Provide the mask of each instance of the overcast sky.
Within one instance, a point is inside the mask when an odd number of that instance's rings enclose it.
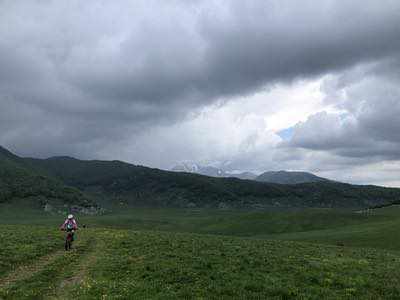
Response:
[[[221,166],[231,171],[304,170],[338,180],[394,186],[400,186],[400,0],[300,1],[294,0],[202,1],[198,0],[166,1],[100,1],[0,0],[0,144],[23,156],[44,157],[66,155],[84,159],[117,159],[139,164],[167,169],[182,161],[190,161]]]

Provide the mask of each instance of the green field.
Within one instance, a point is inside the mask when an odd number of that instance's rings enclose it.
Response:
[[[392,207],[376,210],[367,215],[345,210],[317,209],[269,212],[165,209],[115,209],[102,216],[78,216],[78,221],[88,227],[79,231],[74,251],[63,252],[63,234],[57,230],[63,216],[45,214],[41,212],[27,209],[14,210],[1,205],[0,246],[0,299],[233,299],[263,299],[267,298],[286,299],[400,299],[400,208]]]

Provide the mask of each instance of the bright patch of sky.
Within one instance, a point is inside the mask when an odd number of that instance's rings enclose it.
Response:
[[[262,171],[270,165],[271,155],[282,140],[290,139],[293,133],[293,125],[306,121],[309,116],[321,111],[335,111],[331,106],[324,104],[324,94],[321,90],[322,79],[308,81],[297,81],[290,84],[279,84],[272,86],[250,96],[233,99],[221,99],[217,104],[211,105],[189,115],[183,122],[179,122],[170,126],[160,126],[135,137],[134,142],[123,148],[134,150],[124,154],[122,158],[131,161],[135,156],[135,163],[166,168],[183,161],[191,161],[210,165],[225,166],[230,163],[237,167],[235,161],[244,157],[254,162],[247,162],[248,166],[242,165],[240,171]],[[258,164],[260,169],[254,169]]]

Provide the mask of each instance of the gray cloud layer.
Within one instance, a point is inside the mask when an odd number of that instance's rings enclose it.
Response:
[[[310,117],[307,121],[296,126],[293,139],[288,143],[292,146],[315,150],[321,150],[330,151],[341,156],[350,157],[367,157],[374,159],[400,160],[400,154],[398,150],[400,146],[400,67],[400,59],[395,58],[378,64],[362,66],[348,71],[338,76],[327,80],[327,94],[326,101],[334,101],[338,108],[344,110],[344,114],[319,113]]]
[[[326,103],[333,104],[347,112],[342,116],[321,113],[296,126],[293,140],[285,145],[291,154],[280,154],[282,161],[295,154],[297,148],[327,152],[344,157],[380,157],[386,159],[400,159],[396,150],[399,144],[399,82],[400,22],[400,6],[398,1],[302,1],[300,6],[298,1],[165,1],[10,1],[0,1],[0,142],[24,155],[43,156],[66,154],[87,158],[95,156],[147,132],[153,127],[166,126],[182,121],[188,114],[217,101],[227,101],[243,95],[250,95],[269,85],[304,78],[315,78],[328,74],[336,74],[332,80],[325,83]],[[237,159],[237,165],[245,165],[244,156]],[[314,128],[329,128],[328,132],[320,132]],[[341,99],[341,92],[348,94],[346,99]]]

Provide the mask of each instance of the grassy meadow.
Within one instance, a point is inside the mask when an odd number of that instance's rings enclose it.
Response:
[[[347,210],[315,209],[267,212],[257,211],[237,211],[130,208],[114,208],[102,216],[77,216],[79,224],[85,224],[87,228],[79,230],[73,252],[63,252],[63,233],[57,229],[64,217],[27,209],[14,209],[3,204],[0,208],[0,299],[266,299],[400,299],[400,208],[395,206],[372,211],[368,214]]]

